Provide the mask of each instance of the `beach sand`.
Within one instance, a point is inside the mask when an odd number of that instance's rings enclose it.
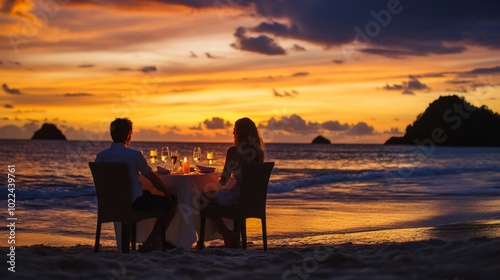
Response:
[[[111,224],[107,224],[100,253],[94,253],[93,244],[95,229],[95,215],[74,213],[86,231],[71,235],[26,233],[20,229],[16,237],[15,260],[15,272],[10,272],[8,260],[9,248],[2,242],[0,253],[3,257],[0,279],[211,279],[438,279],[442,280],[485,279],[500,279],[500,220],[492,219],[461,223],[448,223],[438,226],[424,226],[431,221],[439,221],[431,211],[412,211],[434,208],[436,203],[408,205],[408,212],[400,205],[393,206],[387,201],[360,205],[345,203],[332,210],[332,203],[299,204],[293,200],[271,201],[268,210],[268,239],[269,249],[266,253],[262,247],[260,220],[250,218],[247,223],[249,250],[223,248],[221,240],[206,242],[207,249],[202,250],[177,248],[166,252],[157,251],[145,254],[134,251],[129,254],[118,255]],[[420,226],[405,226],[410,217],[418,221],[423,221]]]
[[[81,245],[64,247],[37,245],[15,247],[15,272],[8,271],[9,264],[5,262],[0,274],[0,279],[442,279],[456,280],[471,279],[500,279],[500,238],[479,237],[460,240],[459,236],[469,236],[471,232],[482,232],[486,229],[498,233],[498,225],[491,226],[486,223],[472,225],[450,226],[441,228],[405,229],[407,236],[417,235],[422,231],[433,231],[446,232],[443,236],[456,237],[449,240],[434,239],[404,242],[365,242],[377,235],[394,236],[397,232],[368,232],[344,235],[335,239],[323,236],[324,240],[340,240],[351,239],[355,242],[321,244],[315,243],[307,244],[308,239],[300,238],[281,245],[271,242],[268,251],[263,251],[260,239],[255,239],[255,243],[251,242],[247,250],[222,248],[220,241],[206,243],[209,247],[200,251],[193,249],[188,250],[177,248],[166,252],[156,251],[145,254],[134,251],[129,254],[117,254],[116,246],[102,246],[100,253],[94,253],[92,245]],[[2,246],[0,255],[5,256],[9,253],[8,248]]]
[[[247,250],[239,249],[208,248],[201,251],[194,250],[174,249],[164,253],[159,251],[146,254],[136,253],[117,255],[114,247],[104,247],[100,253],[94,253],[91,246],[53,247],[38,245],[16,248],[16,273],[11,272],[4,268],[0,274],[1,279],[195,279],[425,279],[498,279],[500,272],[500,239],[477,238],[468,240],[447,242],[439,240],[397,243],[363,244],[344,243],[336,245],[287,246],[270,248],[267,252],[252,246]],[[1,254],[5,256],[5,247]]]

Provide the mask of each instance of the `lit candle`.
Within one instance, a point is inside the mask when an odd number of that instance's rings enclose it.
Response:
[[[190,171],[190,167],[189,162],[188,162],[186,157],[184,157],[184,162],[182,163],[183,173],[189,173]]]

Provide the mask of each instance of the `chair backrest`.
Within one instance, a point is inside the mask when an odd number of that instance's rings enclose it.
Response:
[[[132,199],[130,179],[126,163],[89,162],[89,166],[93,177],[96,190],[98,206],[98,219],[102,222],[109,222],[113,221],[120,222],[127,222],[132,213]]]
[[[265,162],[263,163],[246,163],[242,169],[242,174],[240,194],[240,199],[243,210],[247,217],[263,218],[265,215],[267,192],[269,182],[272,170],[274,166],[274,162]]]

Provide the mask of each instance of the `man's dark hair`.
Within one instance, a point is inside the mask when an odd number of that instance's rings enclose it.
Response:
[[[132,130],[132,121],[126,118],[116,118],[110,125],[110,133],[114,143],[125,143],[126,140],[129,134]]]

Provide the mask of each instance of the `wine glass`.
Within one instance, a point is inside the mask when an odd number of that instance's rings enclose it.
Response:
[[[195,147],[193,153],[193,159],[196,163],[197,165],[201,159],[201,148],[199,147]]]
[[[150,149],[149,154],[151,164],[154,165],[156,163],[157,157],[157,149]]]
[[[214,154],[213,151],[209,151],[208,153],[207,151],[207,160],[209,165],[212,165],[213,163],[213,158]]]
[[[175,172],[175,165],[177,161],[178,155],[177,151],[175,150],[173,151],[171,151],[171,156],[170,154],[172,164],[173,166],[173,172]]]
[[[165,167],[167,162],[167,161],[169,157],[169,150],[168,146],[163,146],[161,149],[161,160],[163,163]]]

